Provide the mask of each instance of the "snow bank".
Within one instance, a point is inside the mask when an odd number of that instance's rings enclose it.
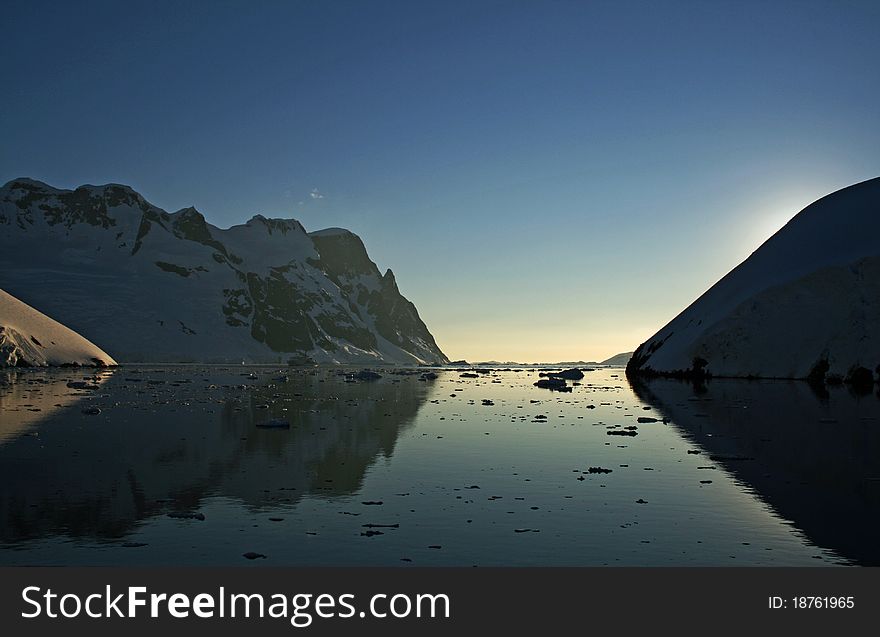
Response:
[[[89,341],[75,332],[0,289],[0,367],[76,365],[103,367],[116,364],[112,357]]]

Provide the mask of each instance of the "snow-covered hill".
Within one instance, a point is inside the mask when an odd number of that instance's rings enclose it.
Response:
[[[391,270],[382,275],[357,236],[340,228],[308,234],[297,220],[256,217],[225,230],[213,226],[193,207],[170,213],[155,207],[129,187],[114,184],[63,190],[29,179],[15,179],[0,188],[0,286],[110,350],[121,362],[210,362],[443,363],[447,361],[413,305],[400,294]]]
[[[637,349],[628,366],[628,374],[685,374],[697,367],[714,376],[800,378],[834,375],[846,377],[856,370],[873,372],[880,362],[880,177],[835,192],[809,205],[744,261]]]
[[[13,367],[20,366],[33,367],[71,365],[93,366],[102,367],[116,365],[112,357],[79,334],[26,304],[0,289],[0,367]]]

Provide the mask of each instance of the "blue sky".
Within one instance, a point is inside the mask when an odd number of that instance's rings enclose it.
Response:
[[[596,359],[636,347],[757,247],[799,209],[828,192],[880,174],[880,2],[567,2],[559,1],[379,2],[5,3],[0,59],[4,86],[0,109],[0,181],[27,175],[64,188],[86,183],[125,182],[168,211],[194,205],[219,227],[240,223],[256,213],[300,219],[308,230],[341,225],[361,235],[379,268],[391,268],[446,353],[454,358],[517,360]]]

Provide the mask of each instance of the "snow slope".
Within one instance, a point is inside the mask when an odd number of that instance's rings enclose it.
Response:
[[[0,286],[48,313],[83,335],[103,344],[122,362],[387,363],[443,363],[447,361],[413,305],[400,294],[390,269],[383,275],[369,258],[361,240],[350,232],[336,229],[309,235],[298,221],[255,216],[246,223],[222,230],[214,226],[192,207],[171,214],[153,205],[129,187],[115,184],[61,190],[31,179],[16,179],[0,188]]]
[[[116,364],[112,357],[91,342],[65,326],[17,299],[0,289],[0,367],[77,365],[102,367]]]
[[[691,369],[697,356],[706,361],[705,371],[717,376],[803,378],[827,361],[827,373],[845,376],[855,368],[864,367],[873,371],[880,362],[880,177],[839,190],[809,205],[744,261],[638,348],[628,366],[628,373],[674,373]]]

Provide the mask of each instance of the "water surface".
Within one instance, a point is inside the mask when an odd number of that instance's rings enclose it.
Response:
[[[802,383],[715,380],[703,387],[663,380],[631,386],[618,368],[592,371],[568,394],[533,387],[538,369],[493,370],[474,379],[443,369],[435,380],[421,379],[422,370],[380,370],[380,380],[351,382],[339,369],[180,366],[167,368],[127,367],[92,375],[81,371],[13,371],[0,382],[0,564],[302,565],[796,565],[880,563],[880,556],[869,536],[880,518],[880,402],[877,395],[856,395],[843,388],[819,396]],[[272,419],[289,421],[289,429],[257,426]],[[247,561],[248,551],[266,556]]]

